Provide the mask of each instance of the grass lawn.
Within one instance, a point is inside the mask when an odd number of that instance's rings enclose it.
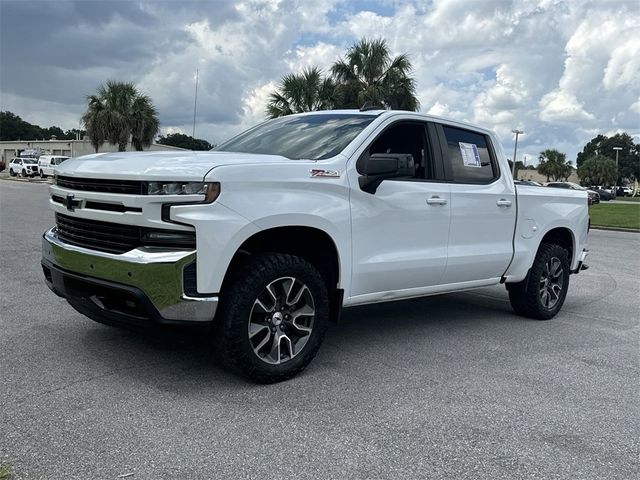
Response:
[[[0,480],[10,480],[12,477],[11,473],[10,468],[8,465],[4,464],[0,464]]]
[[[624,201],[639,202],[640,202],[640,197],[636,196],[637,197],[616,197],[616,200]]]
[[[608,227],[614,227],[634,229],[640,230],[640,202],[638,205],[624,204],[614,204],[600,203],[590,207],[589,212],[591,219],[591,225],[595,227],[599,226]]]

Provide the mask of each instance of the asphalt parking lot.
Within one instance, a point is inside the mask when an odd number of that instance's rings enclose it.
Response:
[[[138,334],[103,326],[84,318],[44,286],[40,266],[40,236],[54,221],[47,205],[48,185],[0,180],[0,245],[2,287],[0,291],[0,462],[11,466],[16,478],[115,479],[285,478],[430,479],[450,478],[637,479],[640,431],[639,394],[640,233],[591,231],[589,270],[571,278],[569,296],[561,313],[552,321],[540,322],[517,317],[511,310],[505,289],[497,287],[437,297],[345,310],[341,324],[332,328],[317,358],[303,375],[284,383],[267,386],[252,385],[229,374],[213,358],[206,337],[191,334],[156,336]]]

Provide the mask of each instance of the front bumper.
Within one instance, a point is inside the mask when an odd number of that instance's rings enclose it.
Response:
[[[188,295],[184,293],[184,269],[196,260],[196,250],[173,250],[141,247],[119,255],[91,250],[66,243],[59,238],[54,227],[43,235],[42,264],[46,282],[53,292],[69,301],[77,310],[93,319],[114,323],[205,323],[213,320],[218,304],[218,295]]]

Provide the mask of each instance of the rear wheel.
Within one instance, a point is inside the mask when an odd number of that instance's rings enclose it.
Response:
[[[255,256],[235,277],[225,288],[219,314],[216,320],[216,334],[223,361],[242,375],[261,383],[272,383],[288,379],[301,372],[315,356],[322,342],[328,325],[329,307],[327,288],[324,280],[316,268],[300,257],[282,254],[264,254]]]
[[[15,177],[16,175],[16,173],[12,170],[14,169],[10,169],[10,173],[9,171],[11,177]]]
[[[558,245],[543,243],[540,247],[533,264],[527,277],[523,282],[512,284],[507,284],[511,305],[518,314],[534,319],[545,320],[553,318],[560,310],[565,300],[569,285],[570,263],[567,250]]]

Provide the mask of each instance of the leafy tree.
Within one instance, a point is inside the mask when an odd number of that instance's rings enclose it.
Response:
[[[133,83],[111,81],[107,81],[105,85],[100,86],[96,94],[87,97],[89,107],[82,117],[82,121],[97,153],[100,146],[107,141],[118,146],[119,151],[125,151],[130,138],[136,150],[142,150],[144,146],[149,146],[159,129],[159,120],[157,116],[157,111],[149,97],[139,92]]]
[[[573,168],[570,162],[566,160],[566,154],[562,153],[555,149],[547,149],[539,153],[538,173],[547,177],[547,182],[551,177],[554,181],[565,180],[571,175]]]
[[[86,133],[84,130],[72,129],[65,132],[60,128],[56,126],[52,126],[47,128],[41,128],[40,126],[27,122],[17,115],[9,111],[4,111],[0,113],[0,141],[36,140],[43,139],[50,139],[53,135],[59,140],[75,140],[79,133],[81,139]]]
[[[267,106],[267,114],[270,118],[274,118],[295,113],[307,112],[333,108],[335,101],[335,84],[331,78],[323,77],[322,72],[317,66],[303,70],[300,74],[291,73],[283,77],[276,91],[270,94]]]
[[[633,139],[628,133],[621,133],[609,137],[602,135],[598,135],[586,144],[582,151],[577,154],[577,166],[579,167],[587,160],[597,155],[603,156],[613,160],[615,165],[616,153],[612,147],[621,147],[619,154],[618,182],[624,178],[633,179],[640,179],[640,145],[634,143]]]
[[[46,129],[42,129],[43,134],[43,138],[48,139],[49,139],[55,136],[57,140],[58,139],[64,139],[65,135],[62,129],[56,126],[53,126]]]
[[[42,138],[41,128],[37,125],[33,125],[25,121],[20,117],[9,111],[2,111],[0,114],[0,140],[5,141]]]
[[[0,141],[34,140],[41,139],[50,139],[54,134],[58,140],[71,140],[76,139],[76,134],[80,133],[82,137],[86,132],[74,129],[63,132],[61,128],[55,126],[44,128],[27,122],[17,115],[9,111],[2,111],[0,114]]]
[[[199,139],[180,133],[173,133],[165,136],[161,136],[158,141],[159,144],[167,145],[192,150],[204,151],[205,150],[210,150],[216,146],[209,143],[209,142],[203,139]]]
[[[615,182],[617,175],[616,167],[614,161],[602,155],[596,155],[582,162],[582,163],[578,168],[578,175],[585,185],[609,185]]]
[[[415,81],[410,75],[412,68],[411,62],[405,53],[392,58],[386,41],[382,39],[371,40],[364,38],[350,47],[347,51],[344,59],[339,59],[332,67],[331,72],[337,84],[337,91],[339,98],[337,108],[359,108],[366,102],[382,105],[387,108],[415,111],[419,109],[419,102],[415,93]]]

